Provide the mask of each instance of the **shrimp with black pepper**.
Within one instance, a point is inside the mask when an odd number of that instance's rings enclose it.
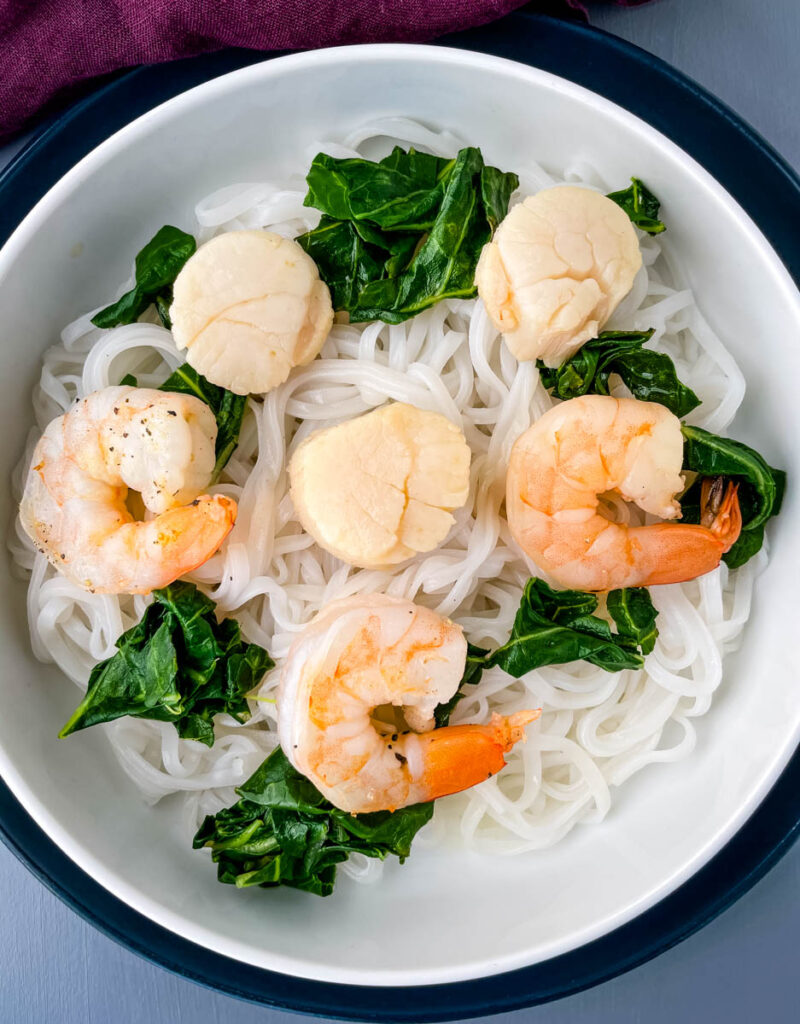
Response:
[[[236,504],[231,498],[202,494],[210,482],[215,460],[216,421],[210,407],[193,396],[118,385],[91,393],[49,424],[35,448],[20,507],[20,519],[27,534],[58,570],[86,589],[106,593],[144,593],[165,586],[203,563],[216,552],[235,522]],[[142,502],[153,518],[137,522],[126,505],[129,488],[141,493]]]

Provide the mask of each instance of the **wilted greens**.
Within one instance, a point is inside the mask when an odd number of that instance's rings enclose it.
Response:
[[[218,865],[218,880],[242,888],[251,886],[272,887],[284,885],[327,897],[332,892],[336,876],[336,866],[354,852],[381,859],[392,853],[402,861],[409,855],[413,838],[433,814],[433,803],[419,804],[399,809],[356,816],[337,809],[320,794],[310,781],[295,770],[280,748],[276,748],[250,779],[235,790],[241,799],[233,806],[206,818],[193,839],[194,848],[210,847],[213,859]]]
[[[192,236],[173,226],[166,225],[140,250],[135,259],[135,283],[133,288],[121,296],[116,302],[97,313],[91,320],[95,327],[110,328],[135,322],[148,306],[155,304],[159,315],[166,328],[171,327],[168,312],[172,299],[172,285],[184,265],[196,250],[196,242]]]
[[[650,330],[638,332],[606,331],[587,343],[576,353],[555,369],[548,368],[538,360],[543,385],[557,398],[564,400],[588,394],[609,395],[609,375],[617,374],[636,399],[661,403],[679,417],[685,416],[700,404],[700,400],[695,393],[678,379],[673,362],[668,355],[643,348],[654,332]]]
[[[526,585],[508,642],[492,652],[469,643],[464,673],[458,689],[451,699],[437,708],[435,714],[436,728],[446,725],[457,704],[465,695],[464,686],[478,683],[485,669],[497,666],[516,678],[538,667],[584,659],[610,672],[643,667],[643,656],[653,651],[658,630],[655,624],[657,614],[646,588],[628,588],[611,591],[606,600],[607,610],[617,629],[614,633],[606,620],[593,614],[600,603],[595,595],[574,590],[555,590],[534,576]]]
[[[141,620],[119,638],[115,655],[93,668],[85,697],[58,735],[63,737],[82,729],[127,715],[173,723],[182,738],[198,740],[210,747],[214,742],[213,717],[223,711],[242,723],[251,716],[245,696],[259,683],[265,672],[275,664],[263,648],[243,642],[238,623],[230,618],[217,622],[214,603],[190,583],[179,581],[153,593],[154,602],[148,606]]]
[[[607,596],[607,609],[617,628],[618,642],[633,647],[638,646],[644,656],[653,651],[659,633],[655,623],[657,613],[646,587],[614,589]]]
[[[716,435],[702,428],[684,424],[681,429],[684,436],[684,451],[683,468],[697,473],[698,478],[681,500],[682,518],[683,522],[700,522],[700,488],[704,477],[724,477],[738,482],[738,496],[743,525],[740,537],[722,558],[731,569],[742,565],[760,549],[763,543],[765,524],[769,518],[779,513],[787,477],[784,471],[770,467],[759,453],[743,443]]]
[[[660,201],[651,193],[640,179],[632,177],[630,186],[626,189],[608,194],[608,198],[612,200],[626,212],[633,224],[652,236],[665,231],[665,224],[659,219]]]
[[[596,595],[573,590],[555,590],[534,576],[527,583],[509,640],[486,658],[485,667],[498,666],[516,678],[538,667],[583,659],[609,672],[642,668],[644,655],[652,651],[657,633],[655,622],[657,614],[645,587],[611,591],[607,600],[608,611],[618,630],[615,634],[607,621],[593,614],[599,605]]]
[[[646,588],[628,588],[611,591],[606,598],[607,610],[618,630],[615,634],[606,620],[593,614],[599,605],[596,595],[574,590],[555,590],[534,576],[526,585],[508,642],[492,653],[469,643],[464,673],[458,689],[451,699],[437,708],[435,714],[436,728],[446,725],[457,704],[465,695],[464,686],[478,683],[485,669],[497,666],[517,678],[538,667],[583,659],[608,671],[642,668],[644,656],[653,650],[658,633],[655,623],[657,614]]]
[[[485,165],[479,149],[465,147],[451,160],[397,147],[379,163],[359,158],[339,159],[322,154],[315,157],[307,176],[309,190],[304,203],[323,212],[319,226],[296,239],[317,264],[322,277],[331,289],[334,309],[347,311],[352,322],[377,319],[398,324],[444,298],[469,298],[475,296],[474,273],[481,250],[507,211],[510,195],[518,185],[518,176]]]

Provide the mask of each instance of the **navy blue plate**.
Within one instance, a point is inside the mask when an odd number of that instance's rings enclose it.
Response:
[[[200,947],[160,927],[119,901],[78,868],[37,826],[4,784],[0,783],[0,832],[6,843],[46,886],[100,930],[135,952],[183,976],[244,999],[306,1013],[352,1020],[409,1022],[456,1020],[542,1003],[595,985],[650,959],[700,928],[746,892],[786,851],[800,832],[800,755],[798,751],[758,810],[719,854],[669,897],[625,926],[573,952],[497,977],[446,985],[403,988],[381,988],[338,985],[290,977],[245,965]],[[800,285],[800,179],[752,129],[697,85],[650,54],[599,30],[520,12],[490,26],[449,37],[443,43],[514,59],[545,69],[594,90],[640,116],[684,148],[720,181],[757,222]],[[141,68],[116,79],[45,127],[0,176],[0,243],[40,197],[88,151],[137,116],[190,87],[275,54],[229,51],[162,66]]]

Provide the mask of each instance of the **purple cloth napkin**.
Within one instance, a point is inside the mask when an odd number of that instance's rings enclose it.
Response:
[[[90,79],[133,65],[161,62],[228,47],[260,49],[304,49],[358,42],[393,41],[425,41],[452,31],[484,24],[524,5],[524,0],[0,0],[0,142],[28,125],[33,118],[71,100]],[[553,13],[586,14],[581,0],[540,0],[530,6]],[[615,0],[634,4],[644,0]]]

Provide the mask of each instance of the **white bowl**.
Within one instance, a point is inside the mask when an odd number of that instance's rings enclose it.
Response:
[[[75,703],[75,688],[56,671],[33,660],[28,639],[23,585],[14,581],[0,592],[2,712],[0,716],[0,771],[13,792],[39,824],[77,864],[123,901],[160,924],[212,950],[254,965],[313,979],[375,985],[412,985],[476,978],[541,961],[602,935],[653,905],[703,865],[745,822],[785,766],[800,737],[797,667],[787,640],[800,622],[798,498],[793,482],[800,477],[800,345],[800,298],[784,268],[753,222],[696,162],[645,123],[599,96],[549,74],[500,59],[454,50],[392,45],[336,49],[281,58],[239,71],[190,91],[133,122],[81,161],[33,210],[0,253],[0,280],[2,477],[7,481],[31,422],[30,392],[39,373],[41,355],[64,323],[107,298],[128,273],[131,257],[162,223],[189,223],[194,200],[226,183],[278,177],[305,167],[304,149],[312,138],[339,136],[370,116],[398,113],[455,130],[498,166],[515,168],[532,159],[557,167],[583,155],[618,182],[641,174],[668,209],[670,236],[682,256],[705,314],[738,358],[748,380],[747,396],[733,431],[791,474],[783,515],[769,527],[775,557],[760,580],[741,652],[726,661],[724,682],[709,714],[699,722],[697,750],[683,763],[649,767],[625,785],[604,824],[578,828],[554,850],[505,860],[416,850],[405,866],[390,868],[377,888],[343,885],[326,901],[288,890],[240,892],[218,884],[209,858],[189,849],[169,799],[153,810],[145,807],[117,765],[99,728],[62,742],[55,735]],[[4,524],[13,514],[7,485],[2,494]]]

